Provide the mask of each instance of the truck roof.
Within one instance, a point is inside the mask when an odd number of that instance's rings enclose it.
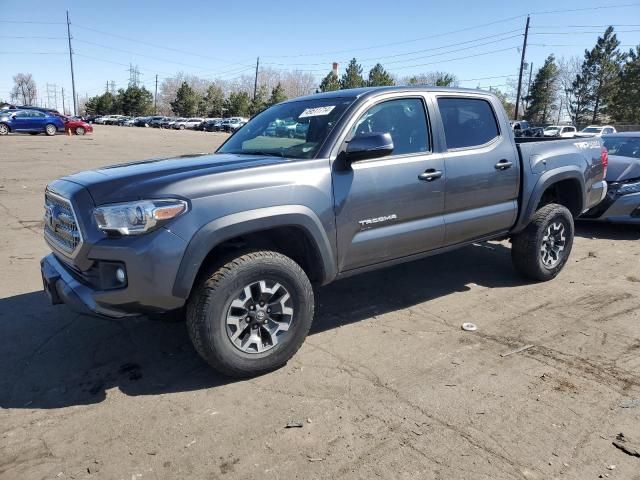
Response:
[[[327,92],[313,94],[288,100],[284,103],[313,99],[336,98],[356,98],[363,97],[383,92],[405,91],[408,92],[418,91],[425,92],[436,92],[471,93],[489,95],[494,95],[490,92],[476,89],[452,87],[444,87],[421,85],[410,86],[396,86],[374,87],[365,87],[359,88],[338,90]]]

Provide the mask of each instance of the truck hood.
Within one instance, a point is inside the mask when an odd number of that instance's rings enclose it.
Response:
[[[635,178],[640,178],[640,159],[631,157],[613,155],[609,155],[609,162],[607,172],[606,180],[610,182],[618,181],[622,181]]]
[[[153,159],[115,165],[81,172],[62,178],[85,187],[90,193],[96,205],[140,199],[151,196],[165,196],[170,192],[179,196],[181,193],[178,184],[184,181],[192,180],[196,177],[203,182],[210,182],[212,175],[252,168],[290,162],[290,159],[272,156],[221,154],[200,154],[176,157]]]

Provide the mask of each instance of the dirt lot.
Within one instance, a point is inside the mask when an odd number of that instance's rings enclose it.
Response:
[[[513,272],[507,243],[491,243],[335,283],[319,292],[320,309],[312,333],[296,357],[282,370],[253,380],[234,382],[214,374],[193,352],[183,324],[158,323],[144,319],[113,322],[74,315],[63,306],[51,307],[42,293],[38,259],[47,253],[41,230],[43,189],[48,181],[70,172],[128,160],[213,150],[224,135],[100,126],[92,137],[11,136],[0,139],[0,479],[179,479],[258,478],[553,479],[640,478],[640,459],[623,453],[611,444],[618,432],[640,441],[640,404],[640,365],[640,230],[623,227],[580,225],[570,264],[556,280],[545,284],[528,284]],[[462,332],[460,325],[469,320],[480,326],[476,333]],[[500,354],[530,343],[532,348],[503,358]],[[284,428],[291,421],[302,421],[302,428]]]

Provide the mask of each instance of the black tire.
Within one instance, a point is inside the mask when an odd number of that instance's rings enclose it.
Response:
[[[75,130],[75,134],[78,135],[85,135],[86,132],[84,127],[76,127]]]
[[[10,131],[10,127],[7,125],[3,123],[0,123],[0,136],[8,135],[8,134]]]
[[[235,256],[218,267],[212,269],[199,280],[187,303],[186,320],[189,335],[196,350],[208,364],[223,375],[240,378],[255,376],[269,372],[281,367],[297,352],[307,335],[313,319],[314,311],[314,294],[310,281],[300,266],[288,257],[274,251],[253,251]],[[261,280],[266,280],[280,283],[290,295],[293,311],[289,328],[282,337],[278,337],[278,343],[261,353],[247,353],[236,346],[229,336],[226,317],[231,307],[231,303],[245,287]]]
[[[524,276],[533,280],[546,281],[553,279],[559,274],[568,260],[572,247],[574,236],[574,223],[572,215],[566,207],[558,204],[548,204],[538,210],[533,216],[531,221],[524,230],[513,237],[511,254],[513,264],[516,270]],[[550,265],[544,263],[542,251],[544,240],[549,228],[555,229],[556,225],[562,225],[563,249],[556,255],[557,259]]]
[[[179,128],[179,130],[185,130],[185,125],[180,125]]]
[[[45,125],[44,131],[47,136],[54,136],[57,132],[57,127],[53,124],[49,124]]]

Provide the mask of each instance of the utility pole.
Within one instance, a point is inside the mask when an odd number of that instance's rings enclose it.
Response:
[[[65,100],[64,87],[61,88],[62,101],[63,111],[63,115],[67,115],[66,114]]]
[[[523,71],[525,59],[526,50],[528,35],[530,21],[530,17],[528,15],[527,18],[525,29],[523,45],[522,50],[521,60],[519,72],[519,77],[517,91],[516,99],[514,120],[518,120],[519,106],[522,89],[522,81]]]
[[[529,74],[527,90],[527,97],[528,97],[530,93],[532,76],[533,62],[531,62],[530,66],[530,70]],[[529,102],[527,102],[527,109],[529,106]]]
[[[154,114],[157,114],[157,99],[158,81],[158,76],[156,73],[155,78],[155,86],[154,105]]]
[[[255,75],[254,88],[253,98],[255,101],[255,99],[257,95],[258,75],[259,65],[259,57],[257,58]]]
[[[66,12],[67,24],[69,53],[72,84],[73,108],[73,112],[74,116],[77,115],[76,106],[76,96],[75,83],[73,61],[73,52],[71,44],[70,23],[68,9]]]

